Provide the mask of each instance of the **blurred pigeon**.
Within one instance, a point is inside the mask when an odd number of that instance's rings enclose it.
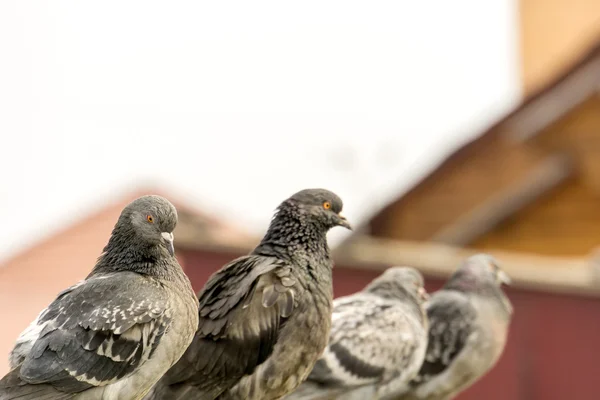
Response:
[[[417,270],[407,267],[391,267],[374,280],[362,291],[346,297],[337,298],[334,302],[333,320],[328,346],[306,381],[285,400],[366,399],[372,398],[383,399],[393,399],[395,394],[402,390],[418,372],[424,358],[427,345],[427,331],[428,325],[423,303],[427,298],[423,285],[423,277]]]
[[[152,399],[279,399],[296,388],[307,376],[326,346],[331,323],[332,297],[332,267],[326,235],[329,229],[336,226],[351,227],[341,215],[343,201],[334,193],[321,189],[306,189],[295,194],[280,205],[263,240],[249,255],[234,260],[212,275],[199,294],[200,322],[194,340],[182,358],[158,383],[148,397]]]
[[[172,204],[160,196],[144,196],[132,202],[123,210],[108,242],[91,273],[81,282],[63,291],[30,325],[20,336],[10,356],[11,371],[0,381],[0,399],[140,399],[181,356],[192,340],[198,323],[197,301],[189,281],[174,256],[172,232],[177,222],[177,213]]]
[[[502,290],[501,285],[510,283],[509,277],[501,270],[493,257],[483,254],[478,254],[467,259],[463,265],[455,272],[442,289],[433,294],[426,307],[429,319],[429,341],[425,360],[418,375],[411,383],[412,388],[408,394],[400,399],[421,400],[450,400],[471,385],[493,367],[499,358],[504,348],[513,311],[511,303]]]

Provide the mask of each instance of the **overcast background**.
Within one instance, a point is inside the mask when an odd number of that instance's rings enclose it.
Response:
[[[472,0],[404,2],[306,1],[301,2],[261,1],[198,2],[112,1],[95,2],[65,1],[44,2],[11,0],[0,2],[0,159],[1,261],[142,184],[185,197],[191,203],[256,233],[264,229],[279,201],[301,188],[322,186],[334,190],[345,200],[345,213],[356,224],[404,190],[450,152],[513,107],[519,99],[517,9],[514,0]]]

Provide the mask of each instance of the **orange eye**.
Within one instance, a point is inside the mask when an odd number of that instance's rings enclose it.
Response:
[[[328,210],[329,209],[331,208],[331,203],[327,201],[323,203],[323,207]]]
[[[149,223],[153,223],[154,221],[153,217],[150,215],[147,216],[147,220]]]

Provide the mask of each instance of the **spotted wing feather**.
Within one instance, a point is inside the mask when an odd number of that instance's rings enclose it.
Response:
[[[63,393],[76,393],[92,387],[110,384],[131,374],[152,356],[170,323],[170,317],[166,311],[166,296],[156,285],[148,284],[147,278],[137,274],[122,272],[118,274],[92,277],[62,292],[34,322],[35,326],[29,328],[40,333],[29,342],[21,342],[16,350],[22,352],[12,358],[20,362],[17,371],[21,386],[25,384],[48,384]],[[0,380],[0,389],[16,379],[12,378]]]
[[[476,311],[465,296],[457,292],[447,291],[441,291],[432,297],[431,301],[427,308],[427,312],[430,324],[428,345],[425,359],[419,372],[413,383],[418,384],[425,382],[444,372],[464,349],[469,338],[473,332],[476,319]]]
[[[328,348],[311,373],[309,379],[324,384],[347,387],[384,382],[398,378],[413,358],[413,354],[418,344],[418,326],[411,320],[402,304],[366,294],[359,294],[345,298],[337,299],[335,304],[332,329]]]

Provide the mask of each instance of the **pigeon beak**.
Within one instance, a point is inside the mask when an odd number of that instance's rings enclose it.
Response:
[[[174,248],[174,238],[173,233],[169,232],[162,232],[161,235],[165,243],[167,249],[170,255],[173,256],[175,251]]]
[[[500,269],[497,273],[497,279],[501,284],[510,285],[512,282],[511,278],[505,272],[501,270]]]
[[[338,225],[343,227],[349,230],[353,230],[351,226],[345,217],[341,213],[338,213]]]
[[[430,296],[429,295],[426,291],[425,288],[421,287],[418,289],[418,293],[420,297],[423,301],[427,301],[428,300]]]

